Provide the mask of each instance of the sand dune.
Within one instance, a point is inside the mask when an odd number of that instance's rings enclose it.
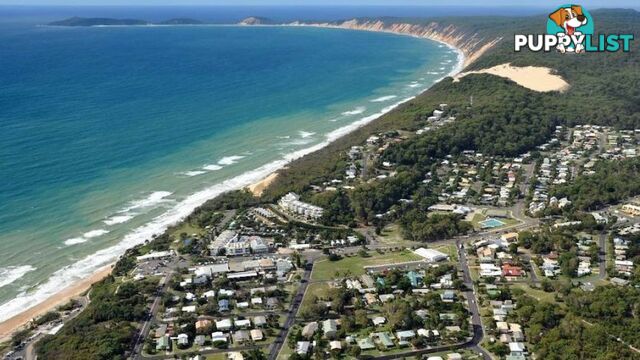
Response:
[[[536,67],[532,66],[522,67],[515,67],[507,63],[489,68],[480,70],[461,73],[455,77],[456,81],[469,74],[475,74],[484,73],[498,76],[509,79],[526,88],[540,92],[558,91],[562,92],[569,88],[569,84],[560,76],[552,73],[552,69],[544,67]]]
[[[258,182],[248,186],[248,190],[252,192],[254,196],[258,197],[261,196],[265,189],[277,178],[278,174],[274,172]]]

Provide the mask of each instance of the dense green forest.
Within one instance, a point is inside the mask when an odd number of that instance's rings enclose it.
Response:
[[[620,161],[600,161],[594,168],[595,174],[579,176],[568,184],[556,187],[553,191],[554,196],[559,198],[566,197],[570,199],[573,203],[574,208],[587,211],[591,210],[595,210],[607,205],[616,204],[623,200],[640,194],[640,181],[633,181],[633,179],[638,179],[640,175],[640,159],[636,158],[633,158]]]
[[[597,288],[592,292],[585,292],[574,289],[566,298],[566,306],[558,306],[536,300],[527,296],[522,296],[518,299],[517,320],[527,324],[526,333],[537,357],[543,359],[640,359],[640,354],[630,349],[628,345],[636,347],[640,346],[640,338],[636,335],[640,329],[640,318],[638,314],[639,289],[607,286]],[[625,343],[618,342],[616,338],[621,338]]]
[[[118,283],[112,275],[91,287],[91,301],[87,308],[78,316],[65,324],[57,335],[44,337],[37,345],[37,356],[41,359],[63,359],[67,360],[104,359],[124,359],[136,329],[136,322],[144,319],[147,313],[147,297],[155,292],[157,284],[147,281]]]

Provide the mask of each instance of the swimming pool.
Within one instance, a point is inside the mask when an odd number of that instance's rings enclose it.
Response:
[[[479,223],[483,229],[490,228],[494,228],[499,227],[505,225],[505,223],[501,221],[494,218],[489,218]]]

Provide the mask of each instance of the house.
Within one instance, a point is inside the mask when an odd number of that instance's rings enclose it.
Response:
[[[252,327],[249,319],[243,319],[241,320],[235,320],[235,324],[236,328],[245,329]]]
[[[384,303],[395,299],[395,296],[392,294],[380,294],[379,297],[380,301]]]
[[[254,326],[257,327],[262,327],[267,325],[266,317],[264,316],[255,316],[253,319]]]
[[[212,321],[207,319],[204,319],[196,321],[195,325],[196,331],[207,329],[213,325]]]
[[[200,346],[204,346],[204,345],[206,341],[206,337],[203,335],[197,335],[194,340],[194,343]]]
[[[335,320],[331,319],[328,319],[322,322],[322,324],[323,332],[326,338],[333,338],[336,336],[337,332],[337,324]]]
[[[375,348],[375,344],[373,342],[370,338],[366,337],[366,338],[359,339],[357,342],[358,346],[361,350],[370,350]]]
[[[502,276],[505,277],[521,277],[523,272],[521,267],[515,266],[509,264],[505,264],[503,265],[502,266]]]
[[[244,360],[244,357],[241,352],[230,352],[228,353],[227,354],[227,359],[230,360]]]
[[[179,346],[188,346],[189,344],[189,338],[187,334],[182,333],[177,336],[177,342]]]
[[[447,355],[447,360],[462,360],[463,358],[461,354],[459,353],[450,353],[448,354]]]
[[[296,353],[299,355],[304,355],[308,354],[311,346],[311,343],[308,341],[298,341],[296,345]]]
[[[339,351],[342,349],[342,345],[341,341],[334,340],[329,343],[330,349],[332,351]]]
[[[260,341],[264,339],[264,336],[262,330],[258,329],[254,329],[250,331],[250,336],[253,341]]]
[[[253,297],[255,298],[251,298],[251,302],[252,306],[261,306],[263,303],[262,298],[258,297]]]
[[[385,332],[380,332],[382,333],[377,333],[378,340],[379,340],[383,347],[388,348],[392,347],[395,345],[390,336]]]
[[[171,343],[169,337],[170,336],[164,335],[156,340],[156,350],[161,351],[167,351],[171,349]]]
[[[515,356],[526,355],[526,351],[524,343],[518,342],[510,342],[509,345],[510,354]]]
[[[378,298],[376,294],[370,293],[366,293],[364,296],[365,300],[368,305],[372,305],[378,303]]]
[[[222,312],[225,311],[229,311],[229,300],[225,299],[222,299],[218,301],[218,310]]]
[[[274,297],[270,297],[266,299],[266,303],[265,308],[271,310],[278,308],[280,304],[278,299]]]
[[[195,313],[196,311],[196,305],[192,305],[190,306],[185,306],[181,308],[182,313],[183,312],[190,313]]]
[[[409,271],[406,275],[410,282],[412,287],[418,287],[422,282],[422,276],[414,271]]]
[[[250,340],[250,335],[248,331],[244,330],[240,330],[235,332],[232,336],[234,343],[238,344],[242,344]]]
[[[220,319],[222,320],[216,321],[216,329],[220,331],[227,331],[231,330],[232,326],[232,322],[231,319]]]
[[[214,290],[210,290],[208,291],[204,293],[203,293],[202,297],[205,298],[211,298],[215,297],[215,292]]]
[[[440,296],[442,301],[445,302],[449,302],[449,303],[454,301],[456,296],[454,291],[450,290],[445,290]]]
[[[378,316],[373,318],[372,321],[375,327],[376,326],[380,326],[386,323],[386,318],[384,317]]]
[[[407,342],[416,337],[416,333],[412,330],[407,330],[405,331],[398,331],[396,334],[397,339],[401,342]]]
[[[213,332],[211,335],[211,340],[213,344],[221,342],[225,342],[225,344],[228,340],[227,336],[222,332],[220,331],[216,332]]]
[[[314,335],[318,328],[318,323],[316,322],[310,322],[304,326],[301,332],[302,336],[308,339],[309,339]]]
[[[267,245],[261,237],[257,236],[250,236],[248,240],[251,251],[255,254],[261,253],[265,253],[269,251],[269,249]]]

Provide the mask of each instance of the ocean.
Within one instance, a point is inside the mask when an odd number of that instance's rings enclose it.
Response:
[[[340,136],[368,122],[432,85],[459,66],[459,54],[445,45],[427,40],[384,33],[301,27],[174,26],[70,28],[40,26],[48,21],[65,18],[19,9],[0,20],[0,322],[39,302],[116,259],[125,249],[146,240],[190,213],[194,208],[223,191],[249,185],[296,158],[318,149]]]

